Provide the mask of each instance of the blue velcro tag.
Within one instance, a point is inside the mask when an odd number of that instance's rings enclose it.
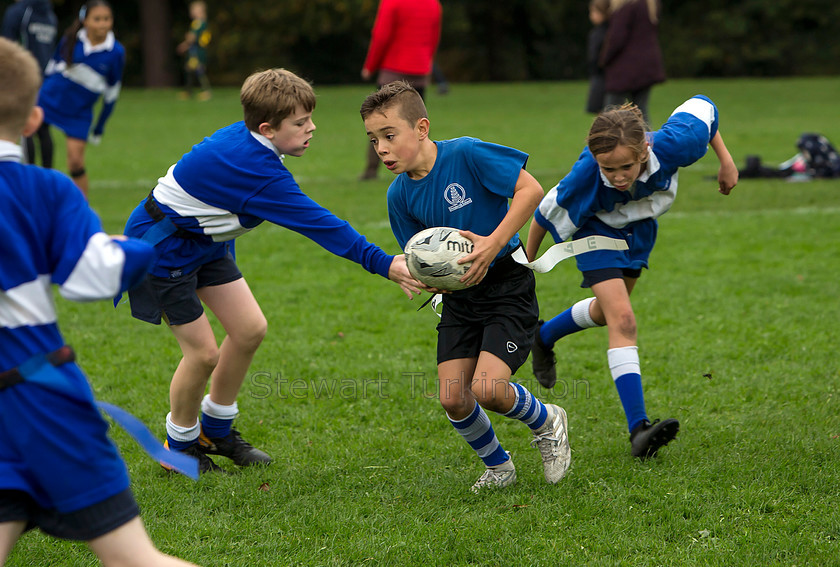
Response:
[[[141,238],[141,240],[153,246],[156,245],[166,238],[177,232],[177,228],[173,222],[167,217],[165,217],[154,224],[145,232]]]
[[[19,366],[18,370],[26,382],[37,384],[45,388],[63,393],[69,397],[76,399],[82,399],[79,392],[63,374],[51,365],[44,354],[40,354],[32,357]]]
[[[18,367],[18,371],[27,381],[31,381],[32,376],[38,373],[42,367],[48,364],[48,362],[45,354],[40,354],[32,357],[27,360]]]
[[[198,459],[180,452],[167,450],[154,436],[150,430],[136,417],[119,407],[106,402],[96,401],[97,405],[104,411],[134,439],[146,453],[159,462],[194,480],[199,480],[199,468]]]
[[[97,406],[104,411],[136,441],[146,453],[159,462],[170,467],[178,472],[195,480],[199,479],[199,467],[198,460],[186,454],[168,450],[157,440],[149,429],[136,417],[119,407],[106,402],[96,401]],[[76,399],[80,399],[80,392],[74,388],[62,373],[54,368],[48,361],[45,355],[41,354],[31,358],[19,366],[18,370],[26,382],[36,384],[64,394]]]

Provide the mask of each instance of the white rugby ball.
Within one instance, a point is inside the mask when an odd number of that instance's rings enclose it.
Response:
[[[434,227],[420,231],[411,238],[406,245],[404,250],[408,269],[414,278],[428,286],[444,290],[454,291],[466,288],[465,284],[459,281],[467,272],[472,262],[457,264],[458,260],[471,253],[473,249],[473,242],[460,234],[458,229],[446,227]]]

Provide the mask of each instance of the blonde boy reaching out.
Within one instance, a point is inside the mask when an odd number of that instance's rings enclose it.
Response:
[[[311,84],[286,69],[272,69],[252,74],[243,84],[240,97],[245,119],[221,129],[195,146],[163,175],[148,197],[134,209],[124,232],[155,245],[157,256],[142,285],[128,293],[133,317],[154,324],[166,322],[184,354],[170,383],[170,412],[166,419],[167,447],[199,458],[201,473],[221,470],[208,455],[224,456],[240,466],[271,463],[271,456],[247,443],[232,425],[239,412],[236,399],[252,360],[267,331],[267,320],[235,262],[235,238],[268,221],[295,231],[311,239],[329,251],[399,284],[408,296],[420,292],[419,284],[408,273],[404,256],[389,256],[342,220],[304,194],[284,164],[285,156],[303,156],[316,132],[312,116],[316,100]],[[227,334],[219,347],[203,306],[213,311]]]
[[[469,288],[444,295],[437,350],[440,402],[453,426],[484,462],[486,470],[471,489],[476,492],[489,487],[503,488],[516,482],[516,471],[509,453],[502,449],[484,408],[526,423],[534,435],[533,444],[541,452],[545,478],[552,485],[564,476],[571,460],[565,411],[556,405],[544,404],[520,384],[510,381],[513,373],[526,361],[537,326],[538,310],[533,272],[512,260],[510,253],[520,245],[518,233],[545,194],[537,181],[524,169],[528,156],[517,150],[468,137],[434,142],[430,137],[430,122],[421,96],[408,83],[400,81],[388,84],[366,98],[360,110],[369,139],[384,165],[398,176],[388,189],[388,209],[392,230],[402,248],[414,233],[429,227],[446,226],[460,229],[474,244],[473,252],[463,260],[473,264],[462,280]]]

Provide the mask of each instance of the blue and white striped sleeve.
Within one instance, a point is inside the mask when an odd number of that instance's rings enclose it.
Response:
[[[669,118],[659,131],[654,133],[653,149],[665,167],[685,167],[694,163],[706,154],[710,142],[717,133],[719,117],[717,108],[710,99],[702,95],[698,95],[691,98],[676,108]]]
[[[102,231],[98,217],[88,206],[81,194],[68,180],[72,191],[57,193],[54,205],[59,209],[56,216],[55,232],[52,236],[50,250],[52,269],[52,282],[58,286],[60,294],[66,299],[82,302],[112,298],[134,286],[142,280],[154,259],[154,247],[133,238],[123,241],[113,239]]]
[[[715,136],[718,130],[719,115],[717,107],[709,98],[704,95],[696,95],[691,98],[679,106],[671,113],[671,118],[680,113],[686,113],[702,121],[707,126],[709,133],[709,141]]]
[[[537,223],[548,230],[555,242],[563,242],[571,236],[590,218],[599,210],[596,201],[599,179],[598,166],[588,149],[584,149],[579,158],[570,171],[561,181],[546,194],[535,212],[534,218]]]

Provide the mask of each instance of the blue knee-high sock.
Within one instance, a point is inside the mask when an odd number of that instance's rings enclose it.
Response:
[[[547,410],[544,404],[522,385],[512,381],[510,385],[515,394],[515,399],[513,408],[503,416],[521,421],[527,425],[533,430],[537,430],[545,423],[547,416]]]
[[[612,376],[625,412],[629,431],[631,431],[644,420],[648,419],[646,413],[641,378],[638,351],[636,346],[608,349],[608,360]]]
[[[495,434],[488,416],[477,402],[474,409],[468,417],[462,420],[455,420],[448,418],[458,432],[476,452],[487,467],[495,466],[503,463],[510,458],[500,444]]]
[[[594,298],[588,298],[578,302],[560,314],[548,321],[544,322],[540,329],[540,338],[544,345],[551,349],[557,340],[568,335],[585,329],[599,326],[591,317],[589,310],[591,304]]]

